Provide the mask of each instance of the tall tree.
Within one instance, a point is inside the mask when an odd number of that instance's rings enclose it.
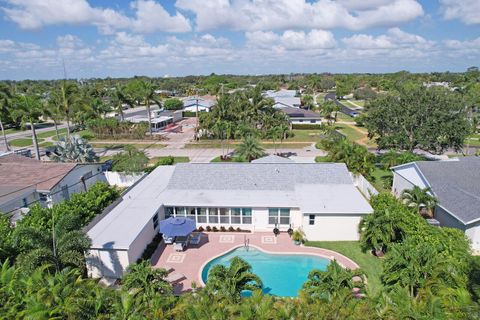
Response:
[[[156,87],[151,81],[141,79],[132,81],[129,85],[129,90],[134,98],[138,101],[143,101],[147,112],[148,121],[149,125],[149,132],[151,137],[153,133],[152,127],[151,110],[150,104],[153,102],[160,106],[162,106],[160,102],[156,97],[155,91]]]
[[[423,209],[427,210],[429,214],[430,214],[438,202],[436,198],[430,194],[430,188],[422,188],[415,186],[411,189],[406,189],[402,192],[401,197],[402,200],[406,206],[413,209],[417,212],[419,212]]]
[[[235,151],[236,154],[241,158],[246,160],[250,162],[251,161],[258,158],[262,157],[265,153],[263,148],[260,145],[259,140],[254,137],[248,134],[238,146]]]
[[[124,104],[126,104],[131,107],[134,107],[132,99],[129,95],[128,91],[126,90],[126,86],[122,85],[118,85],[114,87],[116,88],[112,88],[108,91],[108,95],[110,99],[110,101],[113,107],[120,115],[120,117],[123,122],[124,118],[124,114],[123,109]]]
[[[81,95],[78,87],[75,82],[67,81],[63,81],[59,87],[54,91],[54,95],[56,95],[56,100],[59,105],[59,108],[64,116],[66,120],[67,124],[67,136],[69,136],[71,132],[71,123],[72,117],[76,107],[77,107],[81,100]]]
[[[10,108],[10,106],[12,95],[9,88],[7,86],[3,85],[1,86],[0,87],[0,129],[2,132],[2,134],[4,141],[5,146],[7,151],[11,150],[10,149],[6,135],[4,127],[4,122],[9,120]]]
[[[418,148],[439,154],[449,147],[458,150],[462,148],[464,140],[471,130],[471,126],[467,118],[467,111],[460,95],[445,89],[437,88],[426,88],[417,86],[412,88],[401,87],[398,93],[392,93],[388,95],[379,97],[371,102],[366,110],[366,114],[363,119],[365,125],[369,132],[369,137],[375,139],[380,149],[396,148],[411,151]]]
[[[37,137],[35,125],[38,122],[39,118],[43,113],[43,108],[42,103],[40,99],[37,95],[24,94],[20,94],[15,96],[13,102],[14,110],[12,111],[12,115],[20,120],[24,126],[29,125],[31,129],[33,142],[37,159],[40,160],[40,155]]]

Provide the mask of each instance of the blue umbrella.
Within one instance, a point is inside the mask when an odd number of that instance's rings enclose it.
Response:
[[[160,222],[160,232],[170,237],[186,236],[192,232],[196,229],[196,224],[194,220],[188,218],[182,217],[171,217],[167,219]]]

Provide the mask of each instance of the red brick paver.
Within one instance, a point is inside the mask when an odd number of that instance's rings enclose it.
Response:
[[[201,278],[201,272],[206,263],[214,258],[222,255],[230,251],[235,248],[243,246],[247,240],[249,245],[270,253],[303,254],[314,254],[331,260],[335,259],[340,265],[350,269],[356,269],[360,267],[352,260],[334,251],[319,248],[294,245],[288,234],[282,233],[276,237],[271,233],[249,233],[203,232],[200,245],[191,245],[183,252],[175,252],[172,245],[166,245],[162,243],[153,255],[151,260],[154,267],[172,268],[174,273],[182,273],[185,277],[175,288],[177,293],[185,292],[190,290],[193,280],[198,286],[203,285]]]

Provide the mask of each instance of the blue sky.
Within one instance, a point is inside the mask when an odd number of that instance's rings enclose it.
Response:
[[[66,63],[67,77],[83,78],[98,77],[129,77],[135,75],[160,76],[177,76],[214,73],[253,74],[302,72],[392,72],[402,70],[415,72],[446,71],[462,71],[480,61],[480,0],[474,0],[336,0],[110,0],[0,0],[0,79],[54,79],[63,77],[62,60]]]

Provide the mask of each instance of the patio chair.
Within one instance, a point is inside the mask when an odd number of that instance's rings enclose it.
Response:
[[[192,233],[190,236],[189,242],[194,245],[198,245],[200,243],[201,239],[201,233]]]
[[[177,283],[178,282],[186,278],[185,275],[184,275],[180,273],[173,273],[169,275],[164,279],[171,284]]]
[[[175,238],[176,237],[172,237],[165,235],[167,234],[163,234],[162,237],[163,239],[165,244],[172,244],[174,242]]]
[[[185,247],[186,247],[186,243],[184,242],[175,242],[173,245],[174,250],[177,251],[184,251]]]

